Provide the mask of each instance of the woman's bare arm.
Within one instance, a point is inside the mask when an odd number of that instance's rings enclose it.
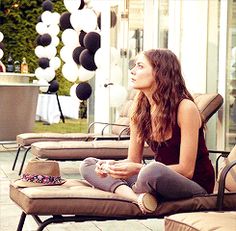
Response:
[[[201,119],[200,114],[197,107],[192,101],[184,99],[181,103],[180,103],[178,111],[178,119],[177,119],[181,132],[180,155],[179,164],[173,165],[169,165],[169,167],[177,172],[190,179],[192,178],[194,172],[198,146],[198,139],[199,127],[200,129],[202,123]]]

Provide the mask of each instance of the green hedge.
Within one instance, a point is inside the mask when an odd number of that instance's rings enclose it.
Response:
[[[8,54],[11,53],[14,60],[22,61],[22,57],[26,57],[27,61],[29,65],[29,72],[33,73],[38,66],[38,58],[34,52],[35,48],[37,45],[35,41],[38,34],[37,33],[35,27],[38,22],[38,18],[43,12],[42,6],[43,0],[25,0],[17,1],[9,0],[7,1],[0,1],[0,31],[4,34],[4,38],[3,42],[5,47],[4,50],[4,56],[1,60],[5,63],[7,62]],[[61,69],[57,69],[56,76],[60,86],[58,93],[62,95],[69,95],[69,90],[72,84],[64,78],[61,74]],[[63,0],[50,0],[53,4],[54,8],[53,12],[57,12],[60,14],[66,10],[63,3]],[[57,57],[59,55],[59,51],[63,44],[61,44],[57,47],[58,51]],[[13,4],[13,3],[19,2],[19,6],[14,8]]]

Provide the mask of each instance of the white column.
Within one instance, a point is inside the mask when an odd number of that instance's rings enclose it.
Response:
[[[208,18],[208,1],[197,1],[193,0],[187,1],[183,0],[182,3],[181,16],[182,14],[181,23],[181,41],[180,52],[181,54],[180,61],[182,65],[183,73],[188,89],[192,92],[206,93],[206,81],[207,47],[207,40]]]
[[[218,51],[219,39],[218,32],[219,18],[218,14],[219,10],[219,6],[220,2],[218,1],[209,1],[209,6],[208,27],[208,45],[207,66],[207,92],[217,92],[218,90]],[[217,137],[222,135],[217,133],[218,116],[217,112],[207,123],[207,130],[206,135],[207,147],[211,149],[216,149],[217,145]]]
[[[169,22],[168,31],[169,29],[168,36],[168,48],[176,54],[179,59],[180,57],[180,50],[181,24],[181,1],[177,1],[169,0]]]
[[[110,71],[110,1],[108,0],[103,0],[98,2],[101,4],[101,48],[103,51],[103,62],[107,65],[103,65],[100,69],[102,75],[99,75],[99,79],[95,77],[95,108],[94,121],[98,122],[109,122],[110,115],[109,104],[109,87],[105,88],[104,87],[104,83],[109,83]],[[95,132],[100,132],[101,130],[101,125],[96,125],[95,128]]]
[[[145,50],[154,49],[158,47],[158,33],[159,29],[158,22],[159,24],[158,13],[158,6],[159,0],[145,0],[144,3],[144,44],[143,49]]]
[[[228,2],[227,0],[223,0],[221,1],[220,10],[220,28],[219,49],[219,75],[218,88],[218,92],[223,96],[225,101],[226,89],[226,79],[227,73],[226,73],[227,53],[227,22],[228,6]],[[217,148],[219,148],[223,149],[225,146],[225,129],[226,131],[225,124],[225,105],[224,108],[221,112],[220,110],[219,118],[220,120],[218,124],[217,131],[219,135],[218,138],[217,142],[218,146]]]

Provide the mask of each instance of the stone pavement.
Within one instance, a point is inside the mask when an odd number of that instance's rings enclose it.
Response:
[[[19,178],[18,173],[20,162],[21,162],[22,152],[20,156],[16,168],[15,172],[11,170],[16,151],[15,145],[2,145],[0,148],[0,231],[12,231],[16,230],[18,222],[20,217],[21,211],[19,207],[13,203],[9,197],[9,181]],[[163,219],[149,219],[145,220],[139,220],[117,221],[91,222],[87,222],[75,223],[75,222],[60,224],[52,224],[43,230],[50,231],[107,231],[160,231],[164,230],[164,226]],[[79,167],[79,162],[73,161],[75,162],[66,161],[68,162],[60,162],[60,166],[61,172],[63,178],[80,178]],[[27,216],[26,221],[24,227],[24,231],[32,231],[36,230],[37,226],[35,222],[31,216]],[[31,158],[29,154],[28,159]]]

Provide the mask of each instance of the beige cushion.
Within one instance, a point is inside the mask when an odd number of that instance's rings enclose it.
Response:
[[[66,160],[71,159],[82,160],[89,156],[100,158],[110,158],[119,159],[127,157],[128,153],[129,140],[123,140],[119,141],[113,140],[105,140],[107,141],[101,140],[102,141],[96,140],[98,141],[91,141],[87,142],[83,141],[69,141],[47,142],[36,142],[31,145],[31,153],[35,156],[39,158],[44,158],[60,160]],[[153,158],[153,153],[149,147],[145,144],[144,153],[145,158]]]
[[[231,168],[230,172],[227,174],[226,178],[226,182],[225,186],[228,191],[236,191],[236,164],[235,166]],[[227,158],[225,158],[221,165],[219,173],[218,181],[219,181],[221,173],[224,167],[233,161],[235,161],[236,159],[236,144],[230,153]]]
[[[194,101],[196,104],[205,122],[207,122],[215,112],[219,110],[219,109],[223,103],[223,98],[220,94],[216,93],[207,93],[205,94],[193,94]]]
[[[172,215],[168,217],[165,218],[165,231],[208,231],[212,230],[223,231],[231,231],[236,230],[236,211],[232,212],[202,212],[184,213]]]
[[[116,217],[132,217],[136,219],[139,217],[163,217],[164,215],[182,212],[205,210],[214,210],[216,205],[216,195],[213,195],[201,197],[196,197],[184,200],[172,201],[159,203],[157,208],[153,215],[143,215],[137,205],[128,199],[113,193],[105,192],[101,190],[92,188],[86,181],[69,179],[65,184],[58,186],[48,186],[25,188],[18,188],[13,184],[10,185],[10,198],[17,204],[28,214],[48,215],[71,214],[81,215],[89,217],[95,216]],[[225,195],[224,204],[224,208],[231,209],[235,208],[236,202],[236,193],[235,193]]]
[[[92,137],[99,134],[89,133],[90,134],[84,133],[23,133],[18,135],[17,134],[16,140],[18,145],[21,146],[28,146],[35,142],[44,141],[52,141],[71,140],[83,140],[88,139],[90,140],[94,138]]]

